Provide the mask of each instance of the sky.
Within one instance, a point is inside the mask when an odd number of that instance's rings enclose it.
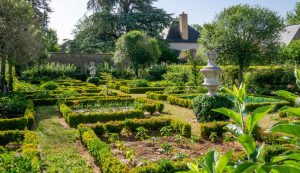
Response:
[[[153,5],[159,8],[163,8],[167,13],[174,14],[174,18],[183,12],[189,14],[189,24],[203,24],[212,21],[217,13],[230,6],[239,4],[243,4],[247,3],[253,5],[259,5],[267,8],[277,12],[281,16],[285,17],[286,13],[293,10],[295,5],[298,0],[159,0]],[[83,17],[87,12],[86,8],[87,0],[52,0],[50,5],[54,12],[50,16],[50,27],[56,30],[58,34],[59,43],[63,43],[63,39],[72,39],[73,37],[72,32],[79,19]]]

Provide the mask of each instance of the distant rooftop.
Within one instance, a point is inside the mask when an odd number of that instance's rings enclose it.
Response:
[[[289,45],[293,40],[298,39],[300,38],[298,38],[300,35],[300,25],[288,25],[290,26],[286,26],[284,30],[281,34],[280,38],[282,43],[287,44],[285,45]]]

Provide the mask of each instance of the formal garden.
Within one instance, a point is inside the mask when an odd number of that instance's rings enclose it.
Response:
[[[170,173],[178,172],[207,173],[300,173],[300,107],[300,76],[299,57],[300,41],[294,41],[288,45],[283,45],[278,38],[285,24],[299,24],[300,2],[296,4],[295,11],[288,13],[286,21],[275,12],[259,6],[243,5],[232,6],[219,13],[212,22],[198,27],[200,34],[199,43],[200,47],[198,51],[183,50],[179,55],[167,43],[156,35],[164,28],[170,25],[174,19],[162,9],[154,8],[151,1],[143,2],[134,2],[127,8],[141,8],[141,14],[124,14],[124,1],[115,1],[108,5],[106,1],[89,1],[87,10],[94,11],[93,15],[84,18],[77,27],[75,38],[59,46],[55,32],[47,27],[47,13],[51,12],[48,1],[34,1],[30,4],[26,1],[0,0],[0,41],[1,69],[0,82],[1,86],[0,107],[0,173],[36,173],[40,172],[59,173]],[[107,53],[102,63],[88,62],[82,59],[85,68],[69,62],[52,62],[50,52],[62,52],[69,55],[86,53],[90,54]],[[132,21],[134,17],[143,19],[144,15],[157,19],[159,25],[142,25],[143,20]],[[108,15],[119,30],[109,30]],[[96,31],[89,23],[94,22],[101,28]],[[111,34],[98,31],[105,30]],[[148,12],[143,11],[146,5]]]

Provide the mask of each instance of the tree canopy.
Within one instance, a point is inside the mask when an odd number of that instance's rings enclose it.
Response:
[[[278,14],[268,9],[257,6],[243,5],[237,5],[228,8],[218,14],[213,22],[209,24],[205,24],[203,29],[202,36],[200,40],[201,47],[207,50],[214,49],[218,51],[220,55],[219,62],[234,64],[239,67],[239,82],[241,82],[243,78],[243,71],[252,63],[257,61],[261,62],[264,60],[271,60],[278,52],[280,46],[279,35],[283,28],[283,21]]]
[[[291,12],[287,13],[287,23],[291,25],[298,24],[300,24],[300,2],[297,2],[295,6],[295,8],[293,12]]]
[[[149,38],[145,32],[137,31],[130,31],[119,38],[116,44],[116,49],[115,54],[113,59],[115,64],[120,67],[127,68],[129,67],[133,69],[137,77],[138,77],[139,73],[139,68],[148,66],[155,63],[158,59],[160,56],[161,52],[160,52],[158,43],[157,39],[153,38]]]
[[[156,0],[114,0],[110,1],[96,0],[90,0],[87,6],[88,10],[92,11],[92,15],[83,17],[79,22],[74,31],[75,38],[70,45],[70,52],[85,52],[89,53],[106,52],[114,51],[116,40],[124,33],[134,30],[140,30],[145,32],[152,37],[158,37],[162,30],[169,26],[171,24],[172,20],[171,14],[167,14],[164,10],[154,7],[153,4]]]

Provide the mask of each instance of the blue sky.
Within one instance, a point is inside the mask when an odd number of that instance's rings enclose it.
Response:
[[[225,8],[233,5],[246,3],[254,5],[257,4],[261,6],[265,7],[277,12],[284,17],[288,11],[293,10],[295,3],[296,5],[297,0],[158,0],[154,5],[160,8],[164,9],[169,13],[174,13],[174,16],[178,16],[178,14],[184,12],[189,14],[189,24],[201,24],[212,21],[216,14],[221,11]],[[77,22],[86,12],[86,4],[88,0],[52,0],[51,6],[54,12],[51,14],[50,23],[50,27],[57,30],[60,44],[64,38],[73,39],[72,32],[74,26]]]

